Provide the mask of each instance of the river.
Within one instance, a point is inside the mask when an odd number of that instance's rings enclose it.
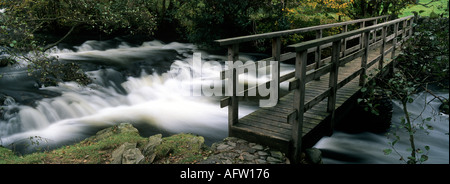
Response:
[[[217,68],[203,69],[200,77],[193,77],[196,71],[192,68],[193,53],[201,53],[201,62],[219,61],[222,65],[226,58],[225,53],[217,55],[206,52],[189,43],[165,43],[156,40],[136,43],[117,38],[112,40],[100,41],[91,40],[79,45],[73,46],[55,47],[47,51],[48,55],[55,57],[64,62],[77,62],[93,82],[85,87],[73,82],[63,82],[55,86],[38,86],[36,81],[27,74],[27,63],[21,60],[14,66],[0,68],[2,75],[0,79],[0,93],[3,97],[0,120],[0,144],[22,153],[28,153],[40,149],[52,149],[62,145],[72,144],[91,136],[101,129],[124,122],[132,123],[144,137],[159,133],[166,135],[185,132],[204,136],[207,144],[221,140],[228,135],[227,128],[228,112],[227,108],[220,108],[219,101],[222,97],[211,97],[187,95],[193,89],[220,77]],[[325,137],[314,146],[324,152],[324,163],[399,163],[396,155],[384,156],[382,150],[388,147],[386,136],[371,133],[348,134],[343,132],[336,132],[330,137]],[[431,146],[428,163],[448,163],[448,115],[434,115],[434,130],[428,135],[417,139]],[[240,103],[239,116],[241,117],[255,110],[258,103],[251,100],[245,100]],[[245,61],[262,59],[263,55],[240,53],[240,60]],[[282,63],[281,74],[294,70],[292,65]],[[397,120],[402,113],[395,104],[393,121]],[[267,76],[249,76],[250,81],[256,82]],[[411,107],[412,113],[420,113],[423,108]],[[437,102],[433,102],[429,105],[436,108]],[[282,91],[286,91],[287,86],[281,85]],[[429,112],[424,110],[423,115]]]

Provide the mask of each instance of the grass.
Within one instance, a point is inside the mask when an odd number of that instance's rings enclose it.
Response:
[[[445,12],[445,8],[447,8],[447,6],[448,0],[439,0],[441,1],[434,2],[426,6],[429,6],[427,7],[420,5],[413,5],[403,10],[403,14],[399,16],[401,17],[405,17],[410,15],[414,15],[413,12],[414,11],[419,13],[419,15],[424,16],[431,16],[429,15],[433,12],[439,15]],[[419,3],[424,4],[431,2],[431,0],[420,0]],[[446,18],[447,17],[449,16],[447,12]]]
[[[125,132],[116,131],[118,126],[113,126],[111,131],[88,138],[76,144],[59,148],[51,151],[37,152],[25,155],[17,155],[11,150],[0,146],[0,164],[107,164],[112,162],[112,152],[117,148],[126,142],[133,143],[137,143],[137,148],[141,148],[148,142],[148,138],[140,136],[138,132],[129,131]],[[203,137],[190,134],[181,133],[167,137],[163,137],[161,144],[155,147],[156,158],[153,163],[168,164],[175,164],[196,163],[204,159],[212,152],[205,146]]]
[[[4,148],[0,148],[0,164],[96,164],[109,163],[111,155],[114,149],[126,142],[132,142],[143,143],[146,139],[135,133],[128,132],[113,135],[97,141],[90,139],[83,140],[83,141],[74,145],[64,146],[58,149],[52,151],[38,152],[22,156],[14,154],[11,150]]]

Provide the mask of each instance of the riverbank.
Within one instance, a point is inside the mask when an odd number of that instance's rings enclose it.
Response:
[[[61,147],[61,148],[49,151],[37,152],[25,155],[17,155],[11,150],[0,146],[0,164],[290,164],[289,160],[282,152],[254,143],[248,142],[244,140],[232,137],[228,137],[221,141],[215,143],[210,147],[205,145],[203,137],[191,134],[182,133],[173,135],[168,137],[164,137],[160,134],[154,135],[146,138],[139,135],[138,130],[130,124],[126,123],[122,123],[102,130],[95,135],[88,138],[76,144]],[[39,143],[39,137],[30,138],[30,142],[34,141],[34,145]],[[305,155],[303,163],[310,163]]]

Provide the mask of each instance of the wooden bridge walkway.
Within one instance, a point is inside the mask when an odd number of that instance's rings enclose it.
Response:
[[[279,99],[276,106],[261,108],[239,119],[238,114],[239,101],[238,96],[247,93],[249,89],[239,93],[234,86],[233,94],[220,102],[222,107],[228,106],[229,112],[229,135],[276,148],[288,154],[293,162],[297,163],[302,149],[313,146],[321,137],[331,134],[334,126],[342,117],[347,115],[350,108],[355,102],[360,90],[366,81],[373,76],[392,71],[395,64],[394,58],[398,54],[399,46],[412,35],[413,16],[406,17],[388,21],[389,15],[371,18],[283,31],[218,40],[221,45],[228,46],[228,61],[238,61],[239,43],[248,42],[261,39],[272,39],[272,57],[261,62],[276,61],[280,62],[295,58],[295,71],[281,76],[278,72],[276,81],[278,85],[283,82],[289,82],[289,93]],[[287,53],[281,54],[281,37],[284,36],[309,31],[316,31],[316,39],[288,46]],[[342,33],[322,38],[322,30],[341,26]],[[234,81],[238,80],[239,73],[230,69],[231,74],[226,76],[222,73],[222,78]],[[331,47],[331,56],[323,59],[322,51]],[[308,53],[314,53],[314,63],[307,65]],[[350,31],[351,26],[354,30]]]

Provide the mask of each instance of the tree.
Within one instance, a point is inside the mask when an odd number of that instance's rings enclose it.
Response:
[[[401,120],[400,125],[392,128],[390,134],[394,139],[389,144],[391,148],[384,150],[385,154],[389,154],[395,151],[405,163],[411,164],[422,163],[429,159],[427,154],[431,147],[425,145],[423,149],[416,146],[415,141],[415,134],[420,130],[424,130],[426,134],[428,130],[433,130],[432,126],[428,124],[432,117],[421,117],[422,122],[413,122],[420,117],[411,117],[407,104],[414,102],[414,94],[423,91],[429,93],[437,99],[441,101],[444,106],[448,107],[448,99],[433,94],[427,87],[430,84],[448,89],[449,71],[449,18],[430,18],[420,19],[420,23],[416,25],[414,33],[408,42],[409,44],[403,46],[402,51],[396,58],[397,63],[395,72],[390,78],[377,80],[377,83],[371,86],[382,87],[380,90],[384,91],[393,99],[399,100],[402,106],[404,116]],[[410,146],[410,154],[406,159],[399,153],[395,150],[395,145],[401,138],[396,132],[404,129],[407,133]],[[361,99],[361,101],[376,103],[373,99]],[[375,104],[370,105],[375,107]]]
[[[134,34],[153,35],[157,25],[155,16],[147,8],[151,2],[144,0],[48,0],[5,0],[0,2],[0,9],[4,9],[4,13],[0,18],[1,25],[0,30],[0,48],[10,56],[9,60],[12,61],[12,58],[19,58],[26,61],[29,65],[29,72],[38,76],[41,82],[49,84],[53,84],[57,81],[64,80],[75,80],[89,82],[88,78],[80,71],[75,63],[60,63],[57,58],[50,58],[46,56],[45,51],[65,40],[69,35],[75,32],[89,32],[100,31],[108,35],[118,34],[122,35],[127,34]],[[50,33],[58,35],[60,32],[64,32],[61,38],[49,44],[44,40],[37,38],[40,32]],[[67,69],[65,73],[54,73],[59,69]]]
[[[401,11],[403,9],[410,5],[415,4],[415,0],[356,0],[342,1],[339,2],[349,2],[348,7],[342,12],[346,15],[353,19],[357,19],[369,17],[373,17],[377,16],[390,14],[391,15],[397,16]]]

